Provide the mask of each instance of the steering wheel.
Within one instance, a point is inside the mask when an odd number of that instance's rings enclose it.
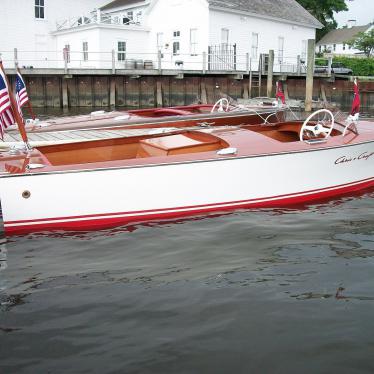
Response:
[[[224,98],[221,98],[215,103],[211,111],[212,114],[216,109],[218,107],[217,111],[220,112],[227,112],[229,109],[230,105],[228,99]],[[224,107],[225,105],[225,109]]]
[[[309,116],[304,122],[301,128],[300,133],[300,141],[305,141],[304,138],[305,132],[307,131],[316,137],[322,134],[326,139],[330,136],[334,126],[334,117],[330,110],[324,109],[320,109]],[[324,116],[322,120],[318,119],[316,124],[309,124],[313,118],[320,115],[323,112]],[[330,117],[330,120],[327,118]],[[327,127],[324,125],[328,125]]]

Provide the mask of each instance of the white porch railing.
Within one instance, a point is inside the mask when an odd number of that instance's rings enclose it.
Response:
[[[67,19],[61,20],[56,22],[56,30],[59,31],[63,30],[77,27],[92,24],[103,24],[110,25],[108,24],[117,25],[140,25],[140,22],[118,15],[114,15],[107,13],[102,13],[99,9],[90,13],[82,15]]]
[[[250,58],[248,53],[235,55],[235,64],[211,64],[210,61],[217,59],[217,55],[211,55],[205,52],[198,54],[178,54],[176,55],[171,52],[165,53],[133,53],[117,51],[113,50],[109,51],[70,51],[66,50],[52,51],[27,51],[14,49],[14,51],[0,51],[1,57],[6,68],[13,68],[17,62],[19,68],[40,69],[64,69],[66,73],[71,69],[90,69],[92,70],[103,69],[111,70],[113,74],[118,70],[127,70],[131,71],[138,70],[158,70],[161,74],[162,70],[191,71],[202,73],[215,71],[221,72],[249,74],[249,72],[260,72],[266,75],[268,68],[267,54],[262,54],[257,59]],[[274,61],[274,65],[273,69],[274,73],[306,74],[306,63],[298,56],[284,56],[280,57],[276,55]]]

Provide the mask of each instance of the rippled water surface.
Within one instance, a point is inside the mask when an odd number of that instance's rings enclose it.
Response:
[[[0,373],[284,373],[374,373],[374,190],[363,193],[290,209],[266,210],[247,210],[166,222],[119,227],[102,231],[75,233],[41,233],[0,240]]]
[[[374,372],[374,321],[374,190],[361,194],[290,209],[276,210],[246,210],[228,214],[197,217],[192,219],[121,227],[108,230],[80,233],[42,233],[3,239],[0,256],[0,373],[370,373]]]

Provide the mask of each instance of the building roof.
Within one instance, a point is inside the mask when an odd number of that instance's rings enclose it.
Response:
[[[317,44],[318,45],[335,44],[341,44],[347,42],[348,42],[354,38],[358,33],[367,31],[371,26],[371,24],[367,24],[369,25],[360,26],[356,26],[349,28],[345,28],[333,30],[331,31],[322,38]]]
[[[142,0],[113,0],[99,8],[102,10],[106,10],[123,6],[127,6],[126,7],[133,4],[136,4],[146,2]]]
[[[229,9],[233,11],[248,13],[265,17],[278,19],[288,21],[292,23],[307,25],[316,28],[322,28],[323,26],[320,22],[298,3],[294,0],[208,0],[209,5],[213,7],[220,8]]]
[[[283,20],[297,24],[301,24],[317,28],[322,28],[323,26],[320,22],[305,9],[295,0],[207,0],[207,1],[211,7],[238,12],[242,12],[268,18]],[[126,7],[133,4],[142,3],[147,3],[147,0],[114,0],[99,8],[102,10],[106,10],[120,7],[122,6]]]

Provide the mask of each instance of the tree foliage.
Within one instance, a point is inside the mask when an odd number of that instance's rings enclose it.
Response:
[[[364,52],[367,57],[374,55],[374,28],[372,29],[366,33],[362,32],[358,33],[354,40],[353,40],[349,43],[352,47],[356,49]]]
[[[337,28],[337,23],[334,17],[334,12],[347,11],[348,9],[346,2],[348,0],[295,0],[307,10],[317,19],[324,25],[324,29],[317,30],[317,41],[330,31]]]

